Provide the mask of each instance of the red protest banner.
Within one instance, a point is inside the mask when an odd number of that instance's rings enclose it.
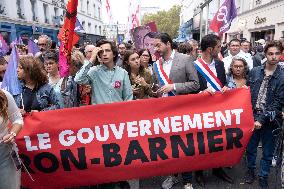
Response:
[[[112,182],[136,178],[142,178],[160,175],[164,175],[193,170],[202,170],[216,167],[233,166],[239,162],[252,133],[253,121],[249,90],[245,89],[230,90],[224,94],[219,93],[213,96],[206,94],[188,95],[164,98],[125,102],[45,112],[35,113],[25,119],[25,125],[18,138],[18,145],[20,149],[20,155],[36,182],[30,180],[27,173],[23,172],[22,179],[22,186],[32,188],[60,188]]]

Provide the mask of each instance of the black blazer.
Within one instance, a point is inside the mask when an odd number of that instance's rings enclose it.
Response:
[[[224,63],[222,61],[214,59],[216,60],[214,60],[215,62],[215,66],[217,74],[217,78],[218,78],[224,87],[226,84],[226,76],[225,72]],[[207,89],[207,82],[205,78],[198,72],[199,83],[200,85],[199,91],[203,91],[203,90]]]

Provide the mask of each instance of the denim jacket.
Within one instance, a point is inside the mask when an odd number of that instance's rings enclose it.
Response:
[[[257,112],[256,109],[256,104],[260,87],[264,78],[264,74],[265,65],[261,65],[263,66],[256,67],[251,70],[249,77],[249,82],[251,93],[251,97],[253,109],[254,117],[255,121],[259,121],[262,124],[269,123],[269,120],[272,121],[276,119],[280,125],[282,123],[282,119],[281,112],[282,108],[284,105],[284,71],[280,69],[280,66],[278,65],[271,78],[269,81],[268,86],[266,97],[266,102],[265,107],[263,112]]]
[[[36,91],[36,97],[41,109],[41,111],[45,111],[50,110],[60,109],[60,105],[53,88],[48,84],[46,84],[42,86]],[[20,107],[22,103],[22,101],[21,94],[14,96],[14,98],[18,107]]]

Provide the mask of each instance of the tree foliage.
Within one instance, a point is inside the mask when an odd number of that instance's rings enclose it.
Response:
[[[172,38],[176,38],[178,35],[178,31],[180,23],[180,18],[181,6],[174,5],[170,10],[166,11],[159,11],[155,14],[146,14],[142,19],[142,23],[143,25],[153,21],[156,23],[158,31],[161,32],[165,32],[169,34]]]

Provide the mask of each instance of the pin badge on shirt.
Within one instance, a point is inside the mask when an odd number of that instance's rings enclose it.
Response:
[[[121,86],[121,82],[119,81],[115,81],[114,84],[114,88],[119,89]]]

